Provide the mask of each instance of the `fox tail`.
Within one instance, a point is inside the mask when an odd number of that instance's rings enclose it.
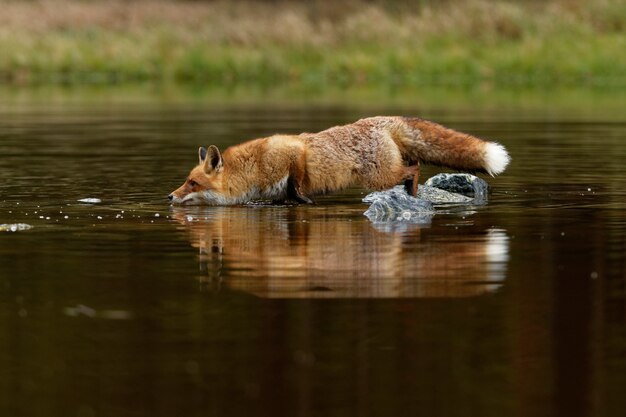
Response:
[[[403,118],[404,126],[404,134],[400,135],[399,144],[405,153],[410,162],[416,163],[420,162],[474,172],[484,172],[492,176],[502,173],[510,162],[510,157],[504,146],[498,143],[484,140],[477,137],[450,129],[433,122],[417,118]]]

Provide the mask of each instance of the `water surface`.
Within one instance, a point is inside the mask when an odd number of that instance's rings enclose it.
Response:
[[[28,223],[30,230],[0,235],[0,411],[11,416],[144,416],[269,415],[274,416],[393,415],[492,416],[513,415],[613,416],[626,410],[626,121],[621,115],[563,111],[539,107],[527,109],[398,105],[268,104],[222,105],[196,101],[72,101],[50,105],[40,99],[5,103],[0,108],[0,223]],[[508,171],[494,180],[488,205],[445,208],[427,225],[373,225],[364,216],[363,189],[318,198],[315,206],[168,207],[166,195],[180,185],[197,158],[197,147],[215,144],[222,148],[246,139],[282,132],[315,131],[375,114],[418,115],[505,144],[514,159]],[[82,198],[99,198],[99,204],[79,203]],[[440,170],[424,169],[423,179]]]

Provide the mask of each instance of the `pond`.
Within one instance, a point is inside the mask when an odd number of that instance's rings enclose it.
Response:
[[[626,119],[621,114],[544,106],[427,105],[276,102],[217,103],[196,98],[188,100],[69,100],[51,103],[40,97],[32,100],[8,100],[0,105],[0,224],[28,223],[32,229],[0,234],[0,411],[10,416],[244,416],[433,415],[452,416],[553,415],[574,416],[621,415],[626,406]],[[510,168],[498,178],[484,177],[493,188],[487,205],[444,208],[427,224],[398,227],[371,223],[363,214],[365,190],[353,189],[319,198],[313,206],[169,207],[166,196],[181,184],[197,159],[197,147],[214,144],[221,147],[274,133],[314,132],[376,114],[396,114],[420,116],[504,144],[512,156]],[[445,169],[423,168],[422,179]]]

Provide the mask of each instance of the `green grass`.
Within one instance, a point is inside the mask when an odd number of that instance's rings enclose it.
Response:
[[[53,23],[32,28],[23,21],[8,20],[0,31],[0,82],[7,84],[108,84],[138,82],[178,82],[220,86],[249,85],[274,86],[293,84],[312,88],[329,86],[348,87],[365,85],[412,86],[471,86],[481,83],[497,86],[522,87],[582,86],[600,88],[626,87],[626,2],[622,0],[564,2],[522,3],[475,1],[446,3],[442,6],[423,6],[415,9],[404,5],[392,9],[381,4],[367,5],[355,2],[340,12],[326,15],[323,11],[312,17],[309,7],[292,3],[273,5],[232,3],[184,4],[183,11],[173,19],[168,12],[148,11],[153,3],[141,2],[130,11],[138,15],[133,23],[120,24],[105,6],[66,0],[61,5],[71,10],[65,23],[62,15],[48,17]],[[88,25],[71,18],[72,6],[90,17]],[[0,4],[9,14],[14,6],[29,12],[28,6]],[[176,3],[159,1],[172,9],[178,7]],[[112,2],[115,7],[124,12],[124,3]]]

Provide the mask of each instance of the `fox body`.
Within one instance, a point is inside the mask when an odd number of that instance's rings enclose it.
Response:
[[[302,203],[311,203],[311,196],[332,192],[356,185],[375,190],[387,189],[403,181],[410,194],[416,195],[420,162],[493,175],[501,173],[509,163],[509,155],[502,145],[453,130],[423,119],[402,117],[371,117],[347,125],[333,127],[318,133],[304,133],[297,135],[277,135],[253,140],[227,148],[222,154],[216,146],[199,149],[199,163],[191,172],[183,185],[167,196],[174,204],[204,204],[225,205],[240,204],[255,200],[292,200]]]

